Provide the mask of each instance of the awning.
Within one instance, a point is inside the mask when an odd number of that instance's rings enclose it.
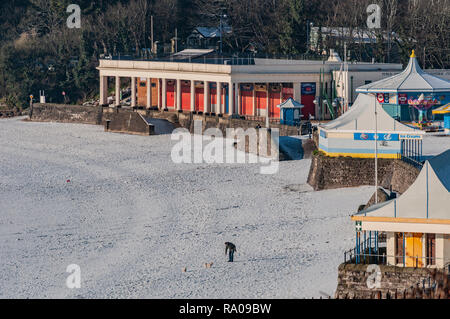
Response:
[[[432,111],[433,114],[450,114],[450,103],[447,104],[442,106]]]

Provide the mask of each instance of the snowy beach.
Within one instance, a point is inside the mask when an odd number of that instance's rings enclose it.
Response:
[[[354,244],[354,226],[349,216],[373,194],[373,186],[367,186],[314,192],[306,182],[310,164],[310,159],[280,162],[279,172],[273,175],[260,174],[260,164],[173,164],[170,151],[175,143],[166,135],[148,137],[106,133],[101,126],[74,124],[24,122],[16,118],[0,121],[0,298],[300,298],[333,296],[337,282],[337,267],[343,260],[343,253]],[[424,140],[424,155],[435,155],[450,148],[450,137],[427,136]],[[81,267],[81,289],[66,288],[67,267],[72,263]],[[224,253],[226,240],[235,243],[238,248],[234,263],[228,263]],[[203,265],[211,262],[213,266],[207,270]]]

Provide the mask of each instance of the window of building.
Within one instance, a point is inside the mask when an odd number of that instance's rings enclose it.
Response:
[[[146,87],[146,82],[140,82],[140,87]]]
[[[426,234],[426,249],[427,265],[434,265],[436,264],[436,260],[435,241],[435,234]]]

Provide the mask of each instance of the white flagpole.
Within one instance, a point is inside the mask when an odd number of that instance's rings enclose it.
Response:
[[[378,137],[377,118],[377,96],[375,92],[374,108],[375,118],[375,165],[375,204],[379,203],[378,202],[378,167],[377,163],[378,155],[378,144],[377,146],[378,141]]]

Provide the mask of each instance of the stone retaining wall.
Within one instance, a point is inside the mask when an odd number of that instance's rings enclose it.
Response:
[[[94,106],[61,105],[59,104],[34,104],[32,110],[30,110],[31,120],[36,121],[50,122],[53,121],[65,123],[72,123],[95,124],[101,124],[102,118],[102,107]]]
[[[171,122],[178,124],[187,129],[192,133],[194,132],[194,121],[202,121],[202,133],[209,128],[219,128],[225,137],[227,128],[241,128],[245,130],[249,128],[265,127],[265,121],[250,120],[252,121],[239,118],[233,118],[226,116],[222,117],[211,115],[187,113],[161,112],[157,111],[149,111],[149,117],[164,118]],[[299,135],[299,131],[297,127],[289,126],[271,122],[270,127],[279,129],[279,136],[286,136]]]
[[[450,278],[443,270],[431,269],[426,268],[398,267],[382,265],[378,265],[379,269],[378,275],[375,268],[368,269],[369,265],[357,264],[340,264],[338,271],[338,283],[334,298],[341,299],[387,299],[432,298],[448,298]],[[429,287],[435,285],[435,290]],[[374,284],[379,281],[379,286]]]
[[[374,159],[355,158],[347,157],[328,157],[320,153],[313,156],[307,182],[316,190],[331,189],[345,187],[355,187],[365,185],[374,185],[375,176],[374,172],[375,166]],[[413,166],[399,160],[389,159],[378,159],[378,182],[379,186],[389,189],[392,185],[392,190],[401,193],[405,192],[417,177],[420,171]]]
[[[202,132],[209,128],[219,128],[225,136],[227,128],[242,128],[244,129],[260,127],[265,127],[265,122],[261,121],[252,121],[239,118],[223,117],[212,115],[174,112],[161,112],[158,110],[142,110],[120,109],[106,107],[92,106],[60,105],[59,104],[34,104],[31,119],[34,121],[53,121],[67,123],[103,124],[115,114],[132,113],[140,113],[146,117],[151,117],[161,119],[165,119],[174,124],[175,127],[183,127],[187,129],[191,132],[194,132],[194,120],[202,121]],[[278,128],[280,136],[300,135],[297,127],[272,123],[270,128]]]
[[[104,119],[105,125],[105,131],[109,132],[124,133],[142,135],[153,135],[155,131],[154,126],[146,122],[144,118],[140,114],[136,112],[117,112],[105,114]]]

